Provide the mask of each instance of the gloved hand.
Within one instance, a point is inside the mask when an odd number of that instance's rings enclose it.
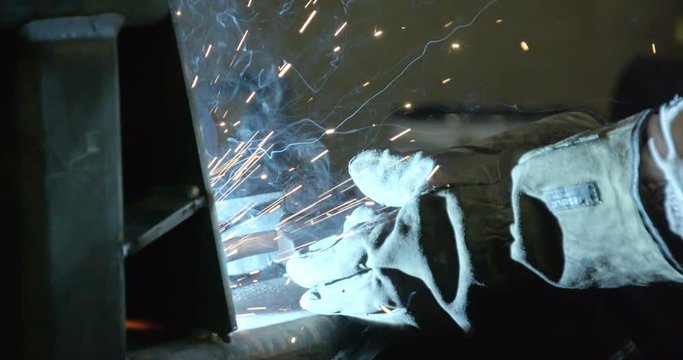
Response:
[[[683,126],[675,126],[674,122],[683,123],[683,98],[677,96],[669,103],[661,106],[659,114],[659,124],[664,142],[666,156],[662,156],[652,137],[648,143],[650,153],[656,165],[664,175],[666,181],[664,205],[666,215],[670,230],[679,236],[683,238],[683,156],[681,150],[683,147],[683,143],[676,144],[674,137],[675,131],[681,131]]]
[[[445,292],[449,298],[453,298],[458,279],[457,258],[453,233],[444,208],[425,203],[419,196],[427,186],[429,176],[435,167],[435,161],[419,153],[404,158],[386,151],[365,151],[350,161],[349,172],[355,183],[364,194],[377,203],[401,208],[385,213],[379,213],[368,207],[362,207],[355,210],[345,223],[342,234],[327,238],[310,247],[310,252],[288,261],[287,270],[293,281],[309,289],[301,298],[301,306],[309,311],[322,314],[342,314],[380,322],[401,325],[417,325],[409,308],[415,292],[413,285],[394,276],[396,270],[415,279],[422,280],[429,290],[438,297]],[[467,325],[466,320],[460,318],[461,325]],[[434,236],[433,232],[439,232],[439,236]],[[436,311],[443,311],[436,306]]]

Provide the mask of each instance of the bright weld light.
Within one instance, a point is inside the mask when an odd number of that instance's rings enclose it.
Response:
[[[344,30],[347,25],[347,22],[345,22],[335,31],[334,36],[335,37],[336,37]]]
[[[383,33],[383,32],[384,31],[375,29],[373,35],[376,38],[380,37]]]
[[[293,337],[290,339],[290,343],[294,344],[295,342],[296,344],[296,339],[297,341],[296,337]]]
[[[208,48],[205,54],[205,58],[207,58],[208,57],[210,53],[212,48],[212,44],[209,44]]]
[[[278,75],[279,78],[281,78],[288,72],[292,65],[290,64],[292,63],[286,63],[281,69]]]
[[[246,100],[245,103],[250,103],[250,102],[253,98],[255,96],[255,92],[256,91],[252,92]]]
[[[409,103],[405,103],[403,107],[406,109],[410,109],[412,108],[412,104],[408,102]]]
[[[527,51],[531,50],[530,49],[528,45],[525,41],[521,41],[520,44],[521,49],[526,52]]]
[[[336,46],[333,50],[333,52],[337,52],[342,49],[341,48],[340,46]]]
[[[654,43],[651,44],[652,53],[655,54],[657,53],[656,44]]]
[[[434,168],[429,174],[426,179],[427,180],[428,180],[439,170],[440,166],[441,165],[436,165]]]
[[[325,134],[329,134],[327,135],[333,134],[335,133],[335,129],[327,129],[325,132]]]
[[[443,84],[445,84],[451,81],[451,78],[447,78],[445,79],[444,79],[440,82]]]
[[[193,80],[191,87],[192,88],[194,88],[196,85],[198,81],[198,76],[197,74]]]
[[[245,41],[246,38],[248,34],[248,30],[246,30],[240,41],[237,46],[236,51],[239,51]]]
[[[317,11],[315,10],[313,10],[305,22],[299,30],[299,33],[303,33],[310,23],[314,17],[317,13]]]
[[[412,130],[409,128],[389,139],[389,141],[394,141],[400,137],[406,134]]]
[[[319,159],[323,156],[328,153],[328,150],[327,149],[325,150],[313,158],[310,162],[312,163]]]

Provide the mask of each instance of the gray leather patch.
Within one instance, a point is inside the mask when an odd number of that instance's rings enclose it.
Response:
[[[558,188],[547,192],[544,195],[544,200],[547,206],[553,211],[571,210],[577,208],[595,206],[601,202],[598,187],[595,182],[591,182],[582,184]]]

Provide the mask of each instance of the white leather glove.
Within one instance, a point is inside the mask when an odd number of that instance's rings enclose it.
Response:
[[[366,196],[378,203],[401,208],[385,213],[378,213],[369,207],[362,207],[355,210],[344,225],[344,233],[320,241],[311,247],[308,253],[292,259],[287,263],[287,270],[293,281],[309,289],[302,297],[300,302],[303,308],[315,313],[348,315],[369,320],[399,325],[417,325],[409,309],[414,292],[411,288],[405,288],[406,283],[388,275],[396,270],[423,281],[432,292],[440,293],[433,276],[435,257],[442,255],[441,248],[451,247],[454,255],[455,243],[447,220],[440,221],[446,240],[439,244],[421,244],[425,219],[421,219],[419,195],[426,188],[428,176],[435,167],[435,161],[418,153],[405,158],[387,152],[367,151],[358,155],[350,162],[349,171],[355,183]],[[445,276],[455,287],[457,282],[457,269],[451,269],[450,273]],[[444,269],[457,265],[457,258],[444,260]],[[431,223],[428,233],[438,228]],[[441,217],[446,215],[442,208]]]
[[[667,153],[666,157],[663,157],[657,149],[654,140],[650,139],[648,144],[651,155],[658,167],[664,175],[666,180],[664,206],[666,215],[670,230],[679,236],[683,238],[683,155],[678,152],[673,136],[674,126],[674,121],[679,116],[683,116],[683,98],[677,96],[670,102],[661,106],[659,114],[659,120]],[[678,144],[678,148],[683,148],[683,144]]]

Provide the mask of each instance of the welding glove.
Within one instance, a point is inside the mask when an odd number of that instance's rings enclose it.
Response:
[[[525,154],[512,171],[512,203],[514,218],[511,231],[514,241],[511,247],[511,257],[526,266],[552,285],[564,288],[609,288],[646,285],[658,282],[683,282],[681,239],[673,239],[667,235],[666,224],[659,224],[658,216],[652,216],[651,208],[646,209],[640,190],[640,157],[645,125],[650,118],[651,111],[645,112],[592,132],[575,136]],[[664,159],[650,141],[651,155],[667,180],[664,204],[671,232],[681,234],[681,219],[683,172],[683,161],[676,151],[672,135],[674,118],[683,111],[683,100],[677,98],[669,104],[662,107],[659,116],[668,152]],[[547,231],[536,231],[541,226],[545,226]]]
[[[673,132],[674,130],[674,120],[683,116],[683,98],[678,96],[669,103],[661,106],[659,114],[659,119],[667,154],[664,158],[656,148],[654,139],[650,139],[648,144],[650,152],[656,164],[665,177],[666,181],[665,190],[664,207],[670,230],[683,239],[683,144],[678,144],[678,150],[674,140]]]

